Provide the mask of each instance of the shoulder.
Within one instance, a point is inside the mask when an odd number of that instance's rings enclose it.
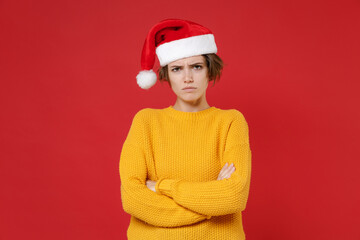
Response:
[[[133,122],[141,122],[148,121],[159,114],[160,113],[160,109],[146,108],[144,108],[140,110],[134,115]]]
[[[248,143],[249,139],[249,127],[247,122],[242,112],[236,109],[229,109],[225,110],[222,110],[224,115],[226,116],[226,123],[225,125],[228,136],[232,136],[228,139],[235,139],[235,142],[244,141]]]
[[[222,125],[224,128],[229,130],[232,129],[232,130],[237,129],[241,132],[247,133],[249,130],[249,126],[247,121],[245,118],[244,114],[240,111],[236,109],[220,109],[222,110],[218,113],[222,115],[221,118]]]
[[[230,121],[230,122],[235,121],[239,121],[246,122],[244,114],[240,111],[236,109],[218,109],[220,110],[219,113],[222,117]]]
[[[148,108],[144,108],[140,110],[135,114],[134,118],[135,117],[143,117],[147,115],[152,113],[154,109],[155,110],[157,109]]]

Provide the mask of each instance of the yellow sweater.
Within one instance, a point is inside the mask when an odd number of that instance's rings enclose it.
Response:
[[[235,109],[225,110],[213,107],[197,112],[185,112],[176,110],[171,106],[161,109],[144,108],[135,115],[127,137],[122,148],[119,167],[121,182],[121,197],[124,210],[131,215],[130,223],[127,234],[129,240],[168,240],[186,239],[193,240],[222,240],[245,239],[242,222],[242,212],[245,208],[249,192],[251,168],[251,153],[248,134],[248,125],[242,113]],[[225,163],[234,163],[236,169],[229,179],[216,180],[221,169]],[[157,181],[156,188],[156,193],[146,187],[146,179]]]

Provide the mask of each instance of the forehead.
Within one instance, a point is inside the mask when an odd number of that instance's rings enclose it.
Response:
[[[178,65],[191,64],[200,62],[204,63],[205,61],[204,57],[202,55],[198,55],[196,56],[195,56],[184,58],[174,61],[170,63],[169,62],[169,66],[174,65]]]

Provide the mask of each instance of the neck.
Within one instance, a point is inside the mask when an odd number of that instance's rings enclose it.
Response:
[[[204,110],[210,107],[206,100],[206,98],[199,99],[193,102],[187,102],[183,101],[178,98],[177,99],[173,107],[176,111],[177,110],[185,112],[196,112]]]

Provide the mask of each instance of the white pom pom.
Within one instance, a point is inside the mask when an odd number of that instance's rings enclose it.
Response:
[[[152,87],[156,82],[157,81],[157,77],[156,73],[153,72],[153,70],[142,70],[144,71],[140,71],[136,77],[137,81],[137,84],[143,89],[148,89]]]

